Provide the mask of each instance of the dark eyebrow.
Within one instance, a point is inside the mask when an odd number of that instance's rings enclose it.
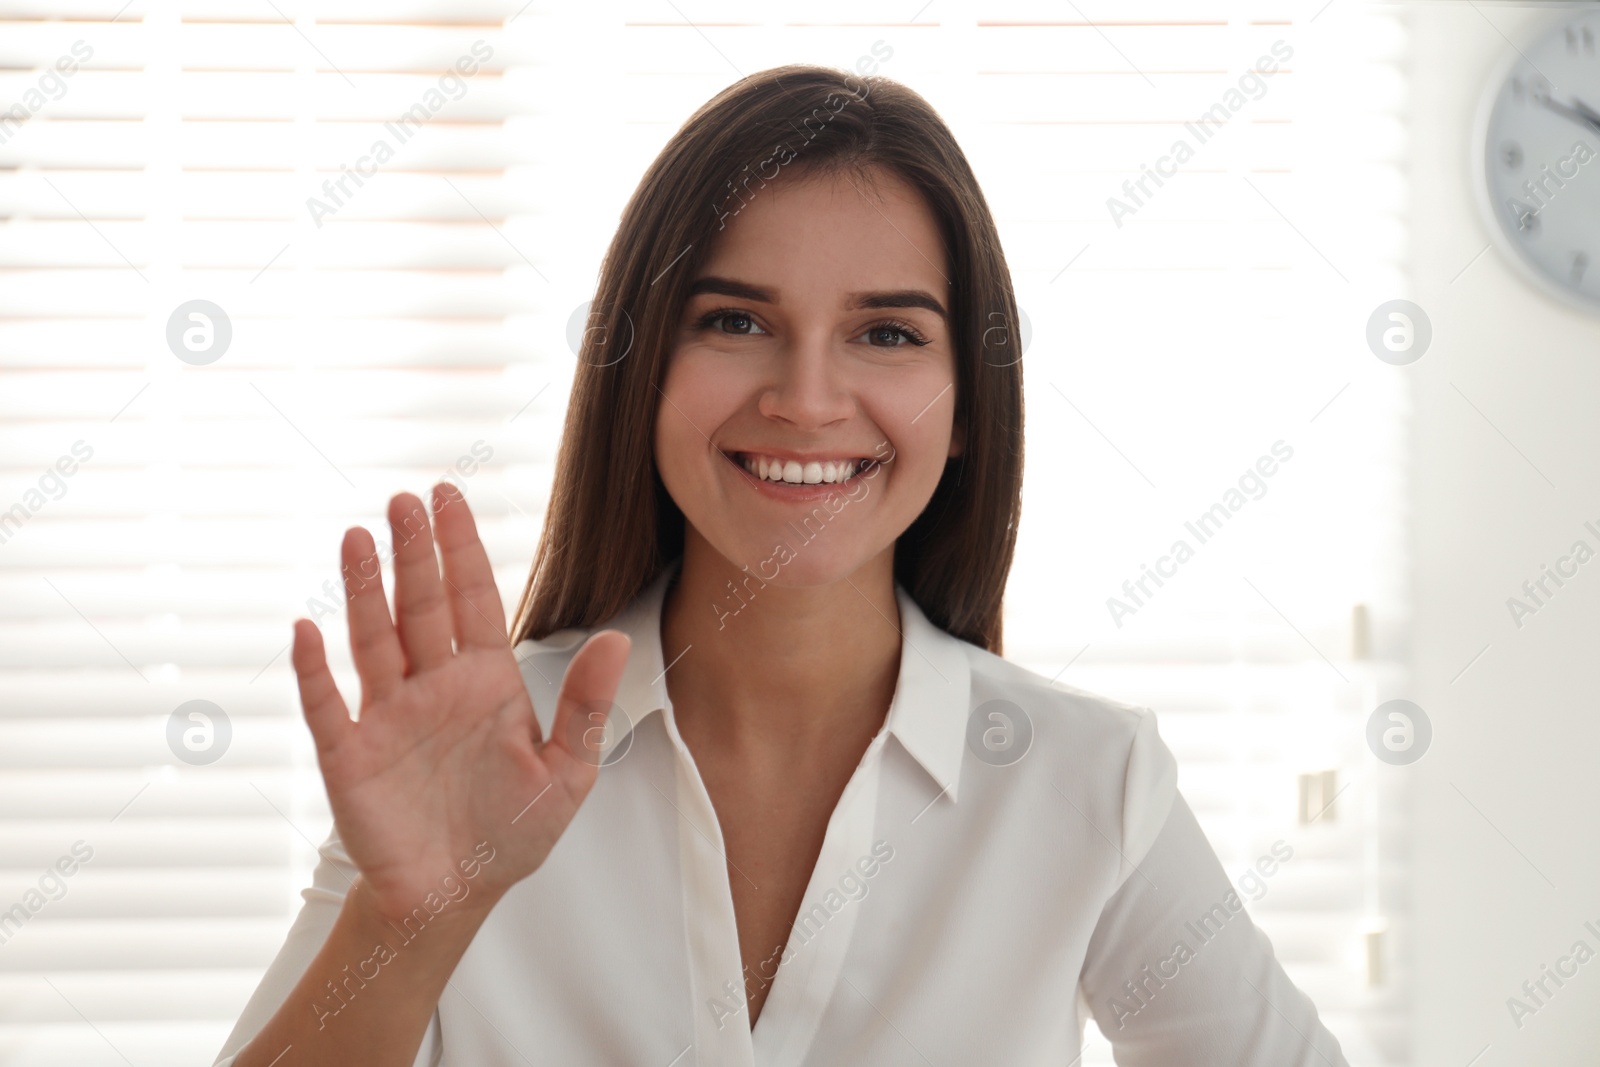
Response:
[[[925,290],[909,290],[875,291],[851,294],[851,309],[920,308],[933,312],[948,322],[948,314],[942,304]],[[705,276],[693,282],[687,294],[688,299],[703,294],[716,294],[768,304],[777,303],[774,294],[769,290],[731,279],[717,276]]]
[[[857,309],[918,308],[932,311],[948,322],[948,315],[944,307],[933,296],[922,290],[898,290],[896,291],[880,291],[852,294],[854,300],[852,307]]]

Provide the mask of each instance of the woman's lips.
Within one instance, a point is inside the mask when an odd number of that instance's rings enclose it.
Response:
[[[734,452],[729,456],[745,470],[756,477],[777,484],[842,484],[867,466],[869,459],[852,456],[814,456],[782,455],[752,452]]]
[[[746,461],[755,461],[768,454],[734,452],[723,453],[739,476],[756,490],[774,499],[793,501],[806,501],[823,499],[852,484],[863,475],[872,473],[879,464],[874,458],[862,458],[853,460],[856,469],[843,481],[790,482],[761,477],[746,467]],[[834,462],[836,474],[838,461],[809,460],[819,466],[825,462]],[[805,464],[797,459],[783,462],[799,464],[803,475]]]

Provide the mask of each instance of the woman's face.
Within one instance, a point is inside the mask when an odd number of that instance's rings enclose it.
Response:
[[[924,508],[961,441],[952,424],[956,397],[945,251],[934,217],[913,188],[881,168],[873,180],[781,173],[730,215],[692,289],[667,363],[654,439],[656,463],[668,492],[686,516],[691,552],[697,535],[733,564],[781,585],[805,586],[836,582],[887,551]]]

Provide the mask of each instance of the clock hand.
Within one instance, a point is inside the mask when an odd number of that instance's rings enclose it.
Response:
[[[1581,113],[1591,124],[1600,120],[1600,111],[1595,110],[1586,104],[1580,98],[1573,97],[1571,102],[1574,109]]]
[[[1547,95],[1538,95],[1536,100],[1547,108],[1571,120],[1600,134],[1600,115],[1578,102],[1582,110],[1558,102]]]

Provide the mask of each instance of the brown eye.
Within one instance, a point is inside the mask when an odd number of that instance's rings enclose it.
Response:
[[[703,315],[696,324],[699,329],[710,329],[713,325],[733,323],[734,327],[730,329],[719,328],[718,332],[738,336],[757,336],[765,333],[755,322],[749,313],[737,309],[721,308]]]
[[[920,346],[927,345],[930,341],[908,324],[891,320],[873,324],[861,336],[869,337],[869,343],[876,347],[904,347],[907,345]]]

